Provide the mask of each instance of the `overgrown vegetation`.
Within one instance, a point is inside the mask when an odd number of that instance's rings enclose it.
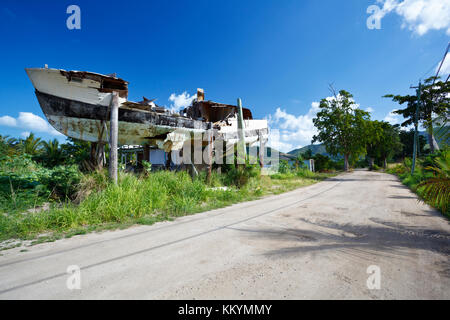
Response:
[[[46,168],[32,160],[30,155],[25,154],[21,156],[15,155],[5,157],[0,163],[0,210],[3,212],[14,213],[23,211],[30,208],[35,208],[49,201],[64,201],[67,199],[73,199],[77,190],[77,186],[80,181],[82,176],[77,166],[73,165],[63,166],[57,166],[51,169]]]
[[[403,109],[394,112],[404,116],[403,127],[414,124],[416,132],[420,124],[427,129],[428,140],[427,151],[424,145],[426,141],[420,136],[414,138],[414,131],[405,131],[399,134],[404,146],[401,154],[397,152],[399,156],[413,155],[413,160],[417,155],[418,159],[415,164],[410,158],[405,158],[402,164],[395,166],[390,172],[398,175],[403,183],[419,194],[424,201],[437,208],[449,217],[450,187],[450,169],[449,141],[450,133],[448,123],[450,96],[450,83],[441,81],[438,77],[432,77],[425,80],[425,84],[419,86],[416,95],[409,95],[403,96],[390,94],[385,96],[402,105],[407,106]],[[413,154],[414,146],[417,152]]]
[[[144,162],[142,171],[138,174],[120,171],[118,185],[109,183],[107,171],[82,172],[76,164],[63,165],[53,161],[54,167],[48,168],[49,159],[59,159],[64,147],[52,141],[42,147],[41,151],[34,149],[34,155],[12,151],[0,160],[0,240],[13,239],[41,239],[52,240],[56,238],[107,228],[114,228],[136,224],[149,224],[228,205],[242,201],[255,199],[265,195],[276,194],[311,184],[326,178],[330,174],[315,174],[302,167],[287,165],[282,173],[271,176],[261,176],[259,165],[248,165],[241,166],[227,165],[222,167],[222,174],[213,173],[208,182],[205,172],[193,179],[186,171],[177,172],[165,171],[152,172],[150,164]],[[44,204],[48,204],[44,210],[40,210]],[[11,148],[20,148],[12,144]]]
[[[450,200],[450,150],[446,149],[424,157],[418,160],[415,171],[411,175],[411,166],[412,162],[410,158],[405,158],[403,162],[392,167],[387,172],[397,175],[404,184],[409,187],[420,196],[423,201],[440,210],[445,215],[450,218],[450,212],[449,208]]]

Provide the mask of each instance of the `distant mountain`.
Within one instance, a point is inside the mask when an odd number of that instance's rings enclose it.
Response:
[[[324,155],[329,157],[331,158],[336,158],[334,157],[330,156],[327,152],[325,146],[322,144],[319,144],[315,145],[311,145],[296,149],[289,152],[288,151],[288,155],[296,156],[299,154],[304,153],[308,150],[311,150],[313,155],[318,154]],[[449,127],[445,127],[445,129],[443,129],[439,130],[435,128],[434,131],[435,134],[435,138],[441,149],[446,142],[447,146],[450,142],[448,137]],[[428,136],[427,132],[423,131],[419,131],[419,134],[427,139],[428,139]],[[446,131],[447,135],[443,134],[444,131]],[[339,159],[340,157],[339,156],[335,159]]]
[[[299,149],[291,150],[293,151],[288,152],[288,154],[295,156],[296,156],[299,154],[304,153],[308,150],[311,150],[313,155],[318,154],[329,156],[324,145],[323,144],[319,144],[317,145],[311,145],[303,147]]]

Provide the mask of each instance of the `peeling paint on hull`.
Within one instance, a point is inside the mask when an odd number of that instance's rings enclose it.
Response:
[[[182,116],[168,112],[163,108],[152,108],[144,104],[127,101],[128,89],[128,82],[113,76],[109,76],[88,72],[53,69],[30,68],[26,70],[35,88],[35,92],[41,107],[50,124],[58,131],[69,137],[92,142],[107,142],[109,134],[109,124],[111,92],[118,91],[120,95],[118,144],[123,145],[137,145],[150,144],[167,151],[180,149],[187,140],[199,139],[198,133],[203,133],[209,129],[215,128],[214,139],[234,143],[238,142],[237,125],[237,120],[229,117],[236,110],[235,106],[219,104],[209,101],[197,102],[190,111],[195,112],[193,116]],[[244,131],[245,143],[252,144],[260,139],[267,140],[268,136],[267,120],[253,120],[250,111],[246,109],[247,118]],[[219,124],[215,122],[226,116],[226,123]]]
[[[87,141],[96,142],[107,142],[109,131],[109,112],[108,107],[99,105],[92,105],[85,103],[66,99],[42,93],[36,90],[36,95],[43,111],[51,125],[57,130],[63,134],[70,137]],[[204,132],[208,127],[207,123],[190,119],[169,116],[141,110],[134,110],[119,108],[119,144],[139,144],[148,143],[150,138],[155,137],[162,136],[179,129],[190,132]]]

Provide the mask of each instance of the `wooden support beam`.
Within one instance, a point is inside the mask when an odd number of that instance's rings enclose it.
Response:
[[[118,162],[118,118],[119,100],[119,96],[117,92],[113,92],[112,95],[111,105],[110,122],[110,146],[109,169],[109,175],[111,180],[116,184],[118,179],[117,173],[118,165],[117,160]]]
[[[148,144],[144,144],[143,149],[144,154],[143,159],[145,161],[149,162],[150,160],[150,146]]]
[[[93,170],[101,170],[103,169],[104,153],[104,145],[106,145],[102,142],[91,142],[90,151],[90,161]]]
[[[168,171],[169,170],[171,165],[171,153],[173,152],[169,151],[167,154],[167,157],[165,167]]]
[[[97,155],[97,142],[91,142],[90,145],[90,162],[93,168],[97,169],[98,168]]]
[[[105,143],[103,142],[98,142],[97,147],[97,152],[96,157],[97,157],[96,161],[97,167],[98,170],[102,170],[105,163]]]

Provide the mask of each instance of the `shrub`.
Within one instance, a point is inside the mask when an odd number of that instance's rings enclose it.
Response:
[[[81,172],[79,170],[77,165],[73,165],[69,166],[58,166],[51,170],[50,175],[44,176],[41,179],[42,183],[53,193],[53,195],[60,199],[74,199],[78,190],[78,186],[81,180],[82,176]]]
[[[11,157],[1,164],[0,171],[0,193],[10,195],[14,192],[22,192],[28,190],[37,190],[47,194],[53,193],[54,197],[63,199],[73,197],[78,188],[78,184],[82,176],[76,165],[68,166],[59,166],[52,169],[45,168],[32,160],[30,156],[26,155]]]
[[[292,168],[287,160],[280,160],[279,165],[278,173],[279,172],[281,174],[285,174],[291,171],[292,169]]]
[[[374,171],[378,171],[382,169],[378,166],[378,165],[374,163],[371,169],[370,167],[370,170]]]
[[[405,167],[406,168],[410,170],[411,170],[412,164],[412,159],[407,157],[405,159],[404,157],[403,164]]]
[[[315,178],[316,175],[308,169],[299,169],[296,174],[298,177],[311,178]]]
[[[411,166],[412,162],[410,158],[405,158],[403,163],[396,166],[388,170],[388,172],[397,175],[403,183],[409,187],[419,195],[424,201],[441,210],[444,214],[448,215],[450,190],[449,184],[450,166],[450,152],[447,150],[443,150],[431,155],[428,155],[424,158],[417,161],[414,174],[411,174]]]
[[[327,156],[321,155],[322,154],[317,154],[315,155],[314,156],[314,164],[315,170],[319,172],[322,171],[329,171],[334,169],[334,164],[332,160]]]
[[[424,168],[432,175],[420,182],[419,187],[423,188],[423,197],[432,204],[437,207],[442,209],[443,212],[446,213],[450,203],[450,151],[447,150],[436,154],[437,155],[431,159],[433,164]]]
[[[251,178],[258,177],[261,171],[259,165],[255,164],[250,164],[246,163],[245,165],[223,165],[225,175],[223,181],[225,185],[230,186],[236,186],[239,188],[243,187],[249,180]]]
[[[388,173],[394,174],[398,176],[407,173],[408,169],[404,164],[398,164],[393,167],[387,170]]]
[[[152,164],[148,161],[144,161],[146,160],[142,161],[143,171],[144,175],[149,175],[151,173],[152,169]]]
[[[79,203],[89,196],[92,193],[99,192],[106,189],[109,184],[109,177],[107,169],[99,170],[84,174],[83,174],[80,182],[78,185],[78,189],[74,197],[74,202]]]

